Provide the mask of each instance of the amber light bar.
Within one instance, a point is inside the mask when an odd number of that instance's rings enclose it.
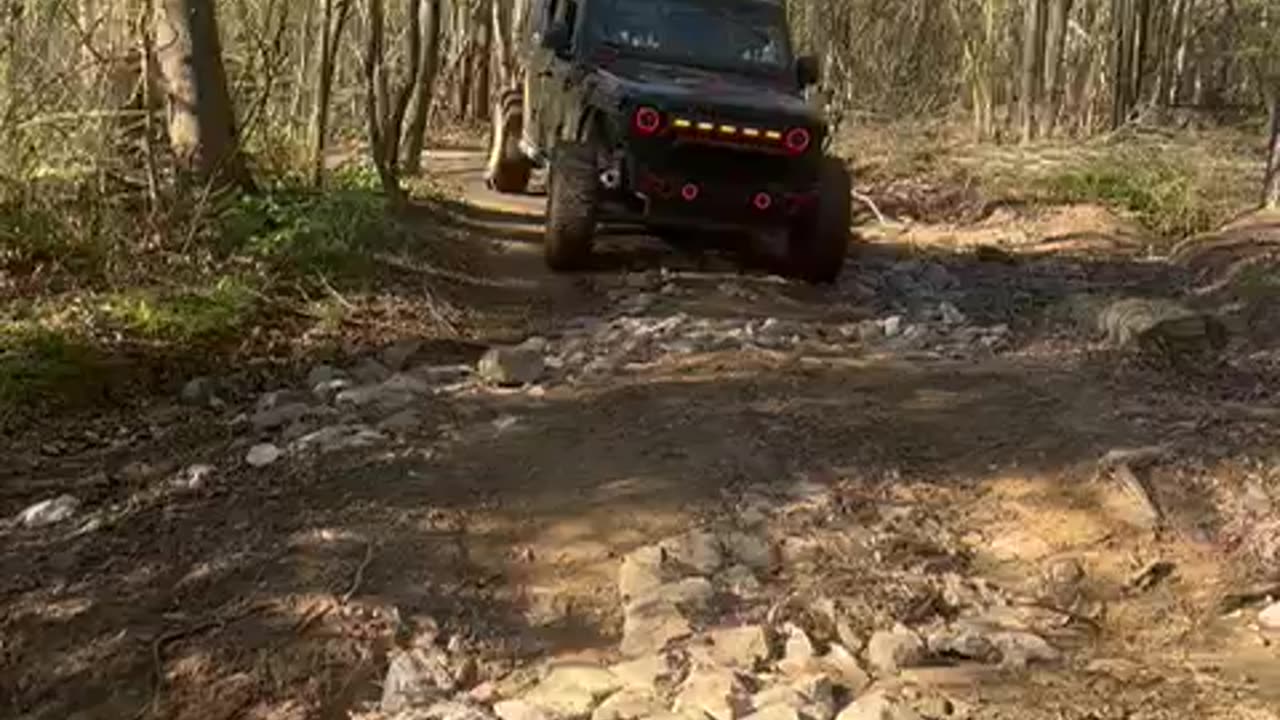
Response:
[[[784,149],[798,155],[808,149],[810,138],[809,130],[802,128],[792,128],[785,131],[773,129],[717,123],[703,120],[697,121],[683,117],[673,117],[670,126],[679,131],[691,131],[723,137],[756,141],[763,140],[780,145]]]

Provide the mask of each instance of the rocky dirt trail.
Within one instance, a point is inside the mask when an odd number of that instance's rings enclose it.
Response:
[[[1153,257],[1143,235],[1098,208],[1005,211],[967,226],[874,226],[839,284],[817,289],[738,267],[723,251],[679,252],[620,231],[606,238],[598,272],[560,278],[542,270],[535,198],[500,199],[478,188],[478,156],[460,152],[436,156],[437,179],[466,199],[452,208],[450,241],[466,269],[417,268],[460,306],[474,308],[471,333],[448,341],[406,337],[345,364],[314,363],[287,385],[251,387],[229,376],[192,379],[177,401],[130,420],[136,443],[49,460],[27,447],[5,477],[0,548],[0,706],[7,718],[364,718],[500,720],[1078,718],[1280,718],[1280,597],[1275,363],[1266,348],[1240,338],[1252,327],[1196,301],[1197,267]]]

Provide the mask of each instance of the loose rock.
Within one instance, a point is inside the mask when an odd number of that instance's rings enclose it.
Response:
[[[499,702],[493,705],[493,711],[500,720],[551,720],[548,714],[537,706],[524,700],[514,699]]]
[[[379,707],[384,712],[393,713],[410,707],[425,705],[443,698],[455,689],[455,678],[450,669],[447,656],[437,648],[417,648],[395,655],[391,660],[383,685],[383,691]]]
[[[776,559],[774,548],[767,538],[758,535],[740,532],[734,532],[728,534],[724,539],[724,547],[729,558],[756,571],[766,572],[773,568]]]
[[[384,365],[391,371],[398,371],[403,370],[412,356],[418,353],[422,346],[422,341],[413,339],[407,339],[395,343],[384,349],[381,358]]]
[[[919,664],[925,657],[925,645],[916,633],[902,625],[898,625],[891,631],[877,631],[869,640],[867,650],[867,660],[876,671],[885,675],[895,674],[901,669]]]
[[[208,406],[215,400],[217,384],[212,378],[204,377],[198,377],[190,380],[183,386],[179,397],[183,403],[194,406]]]
[[[531,384],[539,380],[545,371],[545,360],[543,352],[538,347],[527,345],[491,348],[481,359],[477,367],[478,374],[486,381],[501,386],[515,386]]]
[[[720,568],[723,558],[719,539],[711,532],[696,530],[661,542],[660,546],[674,562],[688,567],[698,574],[710,575]]]
[[[992,634],[988,639],[1000,652],[1002,665],[1009,668],[1020,669],[1034,663],[1050,663],[1058,661],[1062,655],[1041,637],[1029,632],[1007,631]]]
[[[553,668],[543,680],[523,697],[525,701],[532,704],[553,718],[560,720],[579,720],[589,717],[597,702],[621,687],[620,681],[608,670],[588,665],[561,665]]]
[[[252,416],[251,421],[254,429],[260,432],[274,430],[307,417],[313,413],[312,407],[304,403],[291,403],[283,405],[270,407],[259,411]]]
[[[626,555],[619,570],[618,583],[619,594],[624,603],[649,593],[673,578],[675,573],[664,565],[665,556],[661,548],[654,546],[646,546]]]
[[[770,652],[768,638],[765,629],[758,624],[739,627],[713,630],[707,634],[708,645],[700,649],[715,664],[733,668],[753,669],[769,657]]]
[[[60,523],[72,518],[80,507],[80,501],[67,493],[54,498],[39,502],[26,508],[18,514],[17,519],[18,524],[30,528],[46,527]]]
[[[595,709],[591,716],[592,720],[640,720],[662,712],[666,709],[651,691],[637,688],[625,688],[610,696]]]
[[[660,598],[652,598],[634,603],[627,607],[624,620],[623,634],[620,649],[624,656],[633,657],[652,654],[663,650],[671,641],[689,636],[692,632],[692,627],[674,603]]]
[[[828,652],[820,658],[820,664],[830,672],[830,676],[835,683],[855,694],[860,693],[871,684],[871,679],[851,651],[843,645],[833,642],[829,647]]]
[[[751,709],[750,694],[743,678],[736,672],[721,668],[700,668],[693,671],[681,686],[673,707],[677,713],[702,711],[716,720],[733,720],[749,713]]]
[[[899,699],[891,696],[885,690],[879,690],[862,695],[839,713],[836,720],[922,720],[921,716],[907,704]]]
[[[171,484],[175,487],[186,490],[194,490],[203,486],[216,470],[214,466],[206,464],[194,464],[185,468],[174,477]]]
[[[626,687],[652,690],[659,685],[673,681],[678,677],[679,669],[671,653],[654,653],[654,654],[613,665],[609,669],[617,679]]]
[[[319,385],[343,378],[344,374],[338,369],[330,365],[322,364],[314,367],[308,372],[306,383],[307,387],[314,388]]]
[[[265,467],[274,463],[282,456],[283,452],[280,448],[273,444],[267,443],[255,445],[247,452],[245,459],[250,466],[257,468]]]
[[[393,375],[391,370],[376,360],[370,358],[363,361],[352,371],[352,377],[358,384],[365,385],[374,385],[385,381]]]
[[[483,708],[467,702],[452,700],[446,700],[434,703],[425,707],[412,707],[402,711],[393,716],[392,720],[493,720],[493,716]]]
[[[1267,630],[1275,630],[1280,631],[1280,602],[1272,604],[1260,611],[1258,618],[1259,623],[1261,627]]]

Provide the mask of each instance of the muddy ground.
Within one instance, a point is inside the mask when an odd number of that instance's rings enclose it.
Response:
[[[812,289],[739,264],[725,250],[677,250],[636,235],[608,235],[596,272],[555,277],[542,268],[536,198],[500,199],[479,188],[475,153],[438,153],[436,179],[462,199],[415,215],[414,241],[441,244],[441,265],[390,264],[402,300],[438,303],[456,333],[361,351],[387,371],[350,358],[335,373],[364,387],[402,378],[390,399],[313,401],[306,362],[289,382],[266,384],[244,367],[209,380],[216,402],[198,392],[84,420],[47,423],[16,439],[0,466],[0,516],[12,518],[31,504],[68,493],[77,503],[69,519],[38,528],[10,520],[0,530],[0,715],[18,718],[339,718],[377,703],[389,656],[412,634],[431,624],[477,664],[474,685],[553,658],[612,660],[623,632],[616,579],[623,555],[675,533],[740,517],[748,500],[765,515],[780,558],[762,580],[771,605],[833,599],[857,636],[945,614],[937,590],[948,575],[980,581],[1055,613],[1058,661],[1011,671],[948,661],[914,673],[909,682],[939,686],[982,718],[1280,718],[1280,650],[1256,617],[1279,591],[1276,357],[1265,312],[1237,322],[1225,365],[1176,371],[1100,342],[1074,312],[1079,297],[1168,297],[1227,306],[1211,287],[1231,263],[1205,254],[1175,263],[1141,230],[1096,207],[998,209],[964,225],[864,225],[856,259],[836,286]],[[532,339],[542,366],[531,384],[497,388],[470,371],[489,347]],[[1132,473],[1142,491],[1099,462],[1110,450],[1162,448]],[[1280,234],[1276,218],[1254,217],[1218,236],[1252,244]],[[1053,599],[1043,580],[1066,560],[1084,571],[1070,600]],[[260,414],[291,403],[312,408],[275,423]],[[282,454],[255,468],[252,449],[268,443]],[[797,498],[820,498],[818,512],[789,513]]]

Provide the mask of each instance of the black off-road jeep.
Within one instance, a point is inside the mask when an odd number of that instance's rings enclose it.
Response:
[[[492,188],[505,193],[525,192],[534,167],[548,167],[545,258],[553,270],[580,269],[590,256],[597,223],[639,224],[668,239],[689,238],[708,230],[784,234],[789,272],[811,282],[832,282],[841,270],[849,246],[851,181],[844,163],[823,154],[827,122],[802,96],[817,79],[817,63],[812,57],[793,58],[783,0],[531,0],[520,35],[526,70],[523,89],[506,92],[495,107],[487,180]]]

